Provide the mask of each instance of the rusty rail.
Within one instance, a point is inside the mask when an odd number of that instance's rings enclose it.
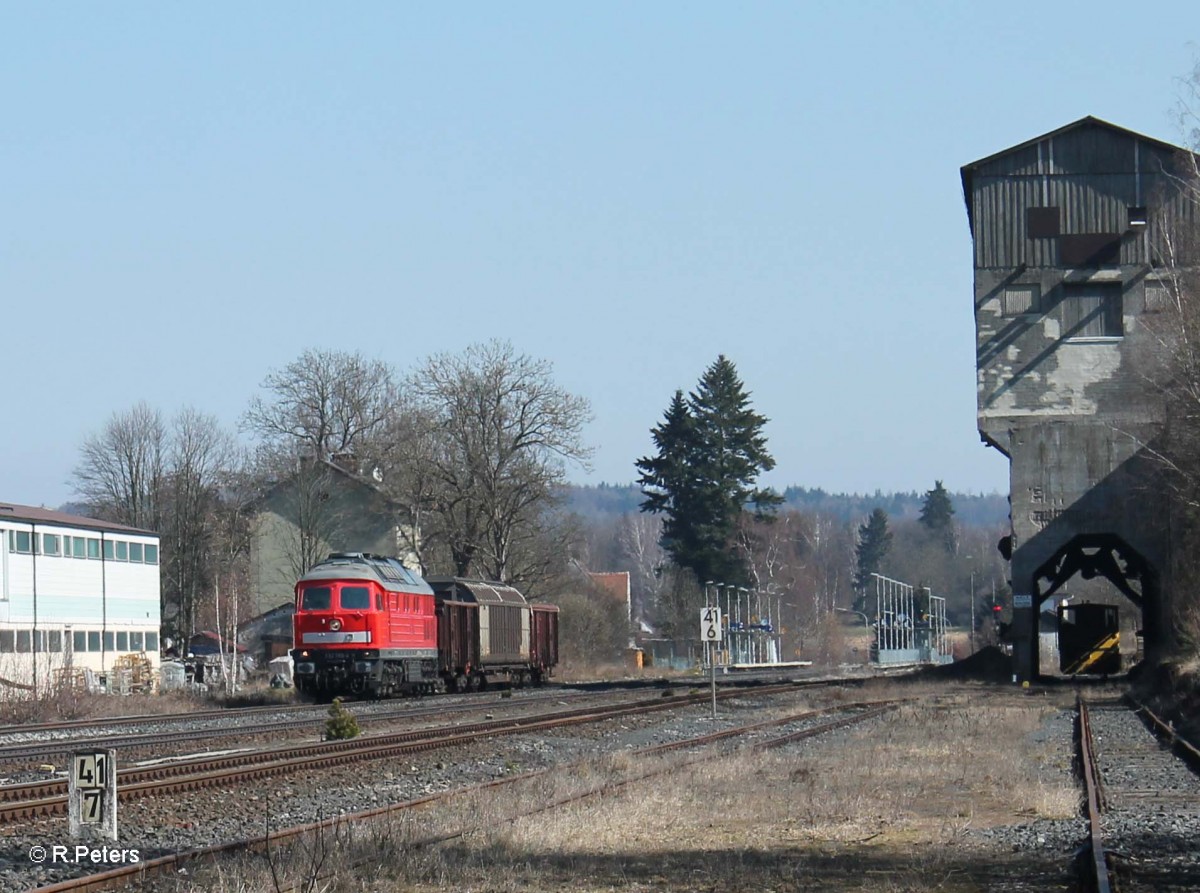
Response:
[[[1090,852],[1090,861],[1095,890],[1099,893],[1111,893],[1112,887],[1109,877],[1104,847],[1101,820],[1103,797],[1101,780],[1094,753],[1095,749],[1088,706],[1081,696],[1077,701],[1080,759],[1087,797],[1087,814],[1089,826]]]
[[[218,757],[194,759],[126,770],[118,774],[118,798],[121,802],[141,797],[191,791],[310,769],[326,768],[343,764],[466,744],[480,738],[550,729],[563,726],[671,709],[708,700],[707,693],[668,698],[643,699],[628,704],[578,708],[552,713],[455,726],[433,728],[315,744],[280,747]],[[5,786],[0,792],[0,822],[43,818],[67,812],[66,783],[57,780]],[[754,694],[771,694],[794,690],[791,684],[758,688]],[[720,692],[722,699],[743,695],[738,691]]]

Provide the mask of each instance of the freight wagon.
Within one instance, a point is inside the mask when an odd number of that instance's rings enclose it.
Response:
[[[514,587],[501,583],[450,577],[432,577],[427,579],[435,594],[437,606],[439,673],[450,691],[486,688],[489,678],[506,677],[516,688],[529,684],[540,685],[557,663],[558,608],[552,605],[532,604]]]

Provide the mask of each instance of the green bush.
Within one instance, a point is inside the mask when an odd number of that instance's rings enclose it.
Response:
[[[326,722],[325,740],[337,740],[348,739],[358,736],[361,730],[356,718],[342,706],[341,698],[334,698],[328,712],[329,717]]]

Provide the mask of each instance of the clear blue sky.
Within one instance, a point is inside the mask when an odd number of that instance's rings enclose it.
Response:
[[[767,426],[777,466],[767,483],[855,491],[928,489],[939,478],[952,490],[1006,491],[1007,463],[976,436],[970,252],[959,166],[1090,114],[1170,142],[1182,139],[1172,114],[1180,78],[1193,68],[1195,3],[874,3],[52,4],[0,4],[0,337],[4,432],[0,445],[0,501],[54,506],[67,499],[82,440],[141,399],[169,414],[190,405],[234,426],[265,375],[312,347],[357,351],[405,369],[422,356],[499,336],[552,363],[559,384],[592,400],[594,471],[578,482],[629,482],[674,389],[689,389],[720,352],[734,360]]]

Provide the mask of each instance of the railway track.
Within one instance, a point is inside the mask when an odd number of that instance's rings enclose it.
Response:
[[[468,786],[313,823],[272,831],[269,835],[243,839],[164,856],[39,888],[40,893],[74,893],[117,889],[159,874],[176,874],[188,866],[238,854],[275,849],[333,829],[362,827],[366,823],[449,800],[528,781],[551,772],[573,773],[597,759],[592,758]],[[528,814],[553,809],[713,758],[704,748],[739,738],[754,738],[745,748],[765,749],[789,744],[875,718],[894,708],[899,701],[849,703],[830,708],[812,710],[667,743],[648,746],[626,753],[637,761],[683,749],[703,751],[679,761],[544,803]],[[408,842],[412,846],[432,846],[452,840],[464,833],[463,829]],[[774,736],[765,733],[772,728],[801,725]],[[323,878],[316,876],[303,879],[305,890]],[[704,702],[708,697],[696,695],[688,701]],[[340,869],[344,871],[348,864],[339,856]],[[685,699],[673,699],[676,706]],[[509,821],[523,816],[514,814]]]
[[[281,707],[241,708],[186,714],[150,715],[121,717],[114,720],[78,721],[21,727],[23,741],[0,744],[0,766],[12,766],[15,770],[23,760],[36,760],[41,763],[53,762],[77,750],[112,749],[128,751],[226,738],[239,738],[322,727],[327,717],[328,705],[285,705]],[[495,706],[492,699],[481,699],[479,694],[465,696],[469,700],[445,702],[440,700],[436,705],[413,706],[411,702],[357,702],[351,705],[362,725],[475,711]],[[611,696],[614,692],[604,689],[579,690],[553,688],[538,693],[526,692],[508,702],[513,705]],[[94,734],[49,739],[35,738],[42,734],[139,725],[188,725],[193,727],[182,730],[170,730],[141,734]],[[848,683],[844,680],[814,679],[789,682],[798,687],[821,687]],[[243,724],[245,719],[261,715],[274,716],[299,712],[299,718],[274,720],[255,724]],[[194,728],[195,723],[208,721],[224,723],[211,728]],[[745,683],[740,681],[729,687],[734,690]],[[12,726],[0,734],[15,734]]]
[[[549,730],[564,726],[661,711],[708,700],[708,692],[666,698],[641,699],[627,704],[583,707],[551,713],[452,726],[445,726],[314,744],[285,746],[183,760],[123,770],[118,775],[118,800],[124,802],[138,798],[236,785],[241,782],[339,765],[467,744],[482,738]],[[55,780],[0,787],[0,822],[35,820],[67,813],[66,782]],[[796,690],[792,683],[760,688],[757,693],[770,694]],[[718,694],[722,699],[737,696],[741,692],[727,691]]]
[[[44,742],[0,745],[0,765],[14,763],[27,759],[36,759],[45,762],[78,750],[97,749],[133,750],[206,740],[240,737],[245,738],[272,733],[322,728],[329,708],[322,706],[319,712],[296,719],[287,719],[248,725],[225,725],[214,728],[177,730],[138,735],[109,735],[60,739]],[[355,715],[361,725],[444,716],[448,714],[485,710],[494,706],[494,701],[472,701],[421,707],[399,706]],[[561,693],[525,696],[510,703],[521,705],[563,700]],[[223,718],[241,722],[242,715],[231,717],[227,713]]]
[[[1133,710],[1121,702],[1088,702],[1081,698],[1078,702],[1079,746],[1086,791],[1089,844],[1086,872],[1091,889],[1105,893],[1116,889],[1124,893],[1174,893],[1200,889],[1200,798],[1200,779],[1171,749],[1196,750],[1189,745],[1180,745],[1172,730],[1143,706]],[[1156,726],[1170,733],[1167,745],[1151,732]]]
[[[304,703],[253,707],[236,707],[180,713],[158,714],[144,714],[0,727],[0,757],[29,743],[32,738],[40,745],[76,742],[81,739],[93,740],[99,737],[120,738],[125,736],[110,734],[108,730],[213,723],[228,723],[230,728],[236,729],[240,723],[260,717],[284,717],[283,721],[305,722],[323,719],[329,704]],[[413,700],[367,701],[349,703],[363,719],[377,714],[386,715],[407,711],[423,714],[435,714],[443,711],[469,710],[497,692],[490,692],[449,696],[431,707],[426,700],[418,702],[427,706],[416,707]],[[591,693],[547,687],[537,692],[529,691],[521,693],[520,700],[536,700],[567,697],[585,696]],[[297,720],[286,720],[294,714]]]

